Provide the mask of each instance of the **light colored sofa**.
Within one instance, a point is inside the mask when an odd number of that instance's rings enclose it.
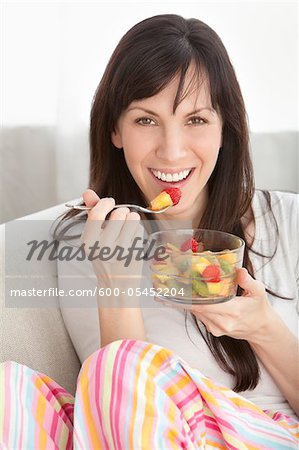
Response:
[[[5,273],[5,224],[1,224],[0,228],[1,250],[0,281],[1,288],[0,297],[0,325],[1,339],[0,362],[8,360],[16,361],[46,374],[51,377],[67,390],[74,395],[76,387],[76,381],[81,366],[80,362],[64,324],[62,316],[59,308],[15,308],[5,307],[5,282],[4,277]],[[20,218],[31,220],[54,220],[65,210],[64,203],[51,208]],[[57,279],[54,274],[58,274],[56,261],[51,261],[47,259],[42,262],[48,266],[45,270],[54,275],[52,278],[52,287],[57,287]],[[74,202],[79,201],[75,198]]]
[[[0,311],[1,352],[0,361],[13,360],[27,365],[36,370],[46,373],[73,394],[75,393],[76,381],[81,365],[64,324],[62,316],[59,308],[40,309],[32,308],[5,308],[4,267],[4,243],[5,225],[0,225],[1,246]],[[289,190],[298,192],[298,181],[297,177],[298,171],[298,136],[296,132],[267,135],[257,135],[252,137],[253,158],[257,187],[281,190]],[[64,203],[24,217],[33,220],[55,220],[59,214],[65,211]],[[57,271],[56,262],[47,260],[43,263],[48,265],[45,270],[52,274],[53,287],[57,286]]]

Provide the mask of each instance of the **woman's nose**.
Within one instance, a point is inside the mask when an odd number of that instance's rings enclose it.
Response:
[[[162,135],[158,147],[157,152],[157,156],[162,160],[170,161],[174,161],[182,159],[186,154],[186,149],[184,140],[182,132],[178,130],[172,129],[164,130]]]

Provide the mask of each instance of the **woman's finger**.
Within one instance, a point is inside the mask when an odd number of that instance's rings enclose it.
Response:
[[[115,204],[115,200],[112,198],[104,198],[99,200],[95,205],[88,213],[88,217],[81,237],[81,241],[88,247],[92,246],[99,241],[102,230],[102,225],[105,219],[108,214],[113,208]],[[87,201],[95,201],[95,197],[93,197],[93,200],[87,198]]]
[[[264,294],[265,292],[265,288],[263,284],[260,281],[253,279],[245,268],[242,268],[237,270],[237,282],[240,287],[245,291],[244,295],[249,295],[253,297],[260,296]]]
[[[124,224],[120,232],[118,240],[120,245],[126,248],[131,247],[133,243],[134,239],[138,238],[138,248],[139,246],[143,247],[143,243],[144,229],[140,222],[141,216],[136,212],[130,212],[127,216]],[[142,239],[140,242],[140,238]]]
[[[87,189],[83,194],[83,200],[86,205],[87,206],[92,207],[96,205],[96,204],[100,199],[100,198],[96,193],[96,192],[90,189]]]
[[[102,245],[109,246],[113,245],[114,248],[116,244],[116,241],[118,245],[119,236],[127,216],[130,212],[129,208],[125,207],[121,207],[116,209],[112,211],[106,225],[101,234],[101,239]]]

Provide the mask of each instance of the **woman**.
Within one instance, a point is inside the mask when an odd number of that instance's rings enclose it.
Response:
[[[6,363],[2,369],[6,396],[4,405],[13,405],[18,414],[12,427],[11,414],[4,418],[4,444],[17,443],[17,448],[36,442],[44,445],[71,448],[73,435],[74,448],[136,449],[141,448],[264,448],[270,449],[297,448],[299,407],[297,395],[298,389],[297,343],[294,324],[288,324],[288,317],[296,315],[297,286],[296,281],[297,254],[292,243],[296,230],[294,212],[298,205],[298,195],[291,194],[255,192],[249,150],[245,108],[235,73],[222,42],[213,30],[199,20],[172,15],[162,15],[147,19],[134,26],[120,41],[109,62],[95,96],[91,113],[90,141],[91,153],[89,189],[83,194],[84,203],[92,208],[85,219],[82,241],[87,244],[100,239],[107,244],[129,243],[138,235],[140,219],[152,219],[159,229],[172,220],[192,223],[192,227],[220,230],[238,235],[246,241],[244,267],[238,271],[238,296],[227,303],[192,307],[190,314],[197,328],[196,369],[185,361],[185,354],[192,360],[191,350],[185,346],[179,356],[150,338],[141,308],[124,308],[126,298],[119,297],[114,308],[98,307],[102,348],[94,353],[84,362],[78,379],[75,407],[73,397],[47,377],[15,363]],[[115,202],[145,205],[161,191],[160,178],[175,172],[188,177],[182,187],[182,201],[161,216],[140,215],[125,208],[113,209]],[[100,285],[110,287],[118,286],[108,264],[97,261],[92,264]],[[18,384],[18,396],[14,398],[9,389],[9,382]],[[176,329],[170,314],[165,335]],[[31,441],[24,423],[30,423],[36,440]],[[263,408],[269,382],[272,402]],[[64,215],[62,224],[76,217],[76,210]],[[36,401],[38,406],[26,413],[22,399],[30,409]],[[276,410],[275,394],[281,400],[281,408]],[[105,227],[100,231],[97,221],[105,222]],[[21,388],[20,375],[26,382]]]

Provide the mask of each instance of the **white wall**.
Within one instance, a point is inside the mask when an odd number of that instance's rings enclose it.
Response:
[[[246,103],[251,131],[277,131],[298,129],[298,52],[298,7],[297,2],[242,2],[200,2],[121,2],[43,2],[5,1],[2,6],[2,81],[1,85],[2,111],[1,121],[5,126],[24,125],[58,125],[66,132],[88,124],[90,106],[93,94],[114,48],[124,33],[137,22],[153,15],[165,13],[177,13],[187,18],[196,17],[208,23],[221,37],[230,55],[236,70]]]

